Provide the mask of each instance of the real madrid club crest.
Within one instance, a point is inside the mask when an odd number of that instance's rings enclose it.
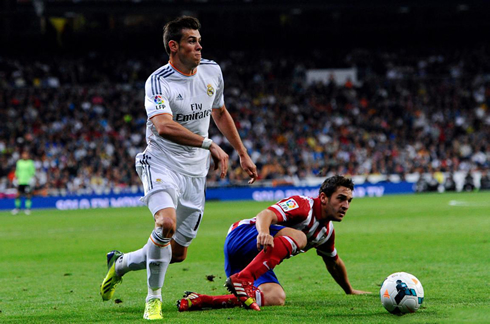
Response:
[[[164,100],[161,95],[155,95],[153,100],[154,100],[156,110],[163,109],[165,108]]]
[[[211,97],[212,96],[214,95],[214,91],[215,91],[212,85],[210,84],[208,84],[207,87],[207,95]]]

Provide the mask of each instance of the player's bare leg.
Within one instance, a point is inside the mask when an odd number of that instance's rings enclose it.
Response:
[[[186,259],[187,253],[187,247],[183,246],[179,244],[173,240],[171,240],[172,254],[171,264],[172,263],[178,263],[182,262]]]
[[[258,303],[260,302],[260,306],[280,306],[284,305],[286,299],[286,295],[284,290],[281,285],[271,282],[269,283],[260,284],[259,288],[261,295],[256,294],[256,299]]]

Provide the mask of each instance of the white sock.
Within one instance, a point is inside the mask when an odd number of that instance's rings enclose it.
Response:
[[[147,248],[146,261],[147,273],[148,293],[146,301],[155,298],[161,299],[161,291],[164,281],[166,272],[172,256],[172,252],[170,242],[170,238],[165,238],[163,237],[161,228],[156,228],[151,234],[146,246]]]
[[[123,254],[120,258],[118,258],[116,263],[115,268],[117,275],[122,276],[128,272],[131,271],[141,270],[146,268],[146,254],[147,244],[140,249],[136,251]]]
[[[263,306],[263,294],[259,288],[257,288],[255,292],[255,296],[256,302],[258,305],[259,306]]]

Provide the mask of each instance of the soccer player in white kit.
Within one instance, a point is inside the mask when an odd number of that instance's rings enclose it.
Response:
[[[184,16],[167,23],[164,29],[164,46],[170,58],[168,63],[151,74],[145,85],[145,106],[148,118],[146,131],[147,149],[136,156],[136,169],[144,187],[145,195],[142,199],[147,205],[154,217],[155,226],[146,245],[136,251],[124,254],[115,250],[107,254],[108,272],[102,283],[100,292],[104,301],[113,298],[116,285],[120,283],[124,274],[133,270],[147,269],[148,292],[144,315],[144,319],[162,319],[161,305],[162,297],[161,290],[168,265],[173,262],[182,262],[186,257],[188,247],[196,235],[203,216],[205,197],[205,183],[211,157],[222,178],[226,177],[229,156],[207,136],[211,118],[239,155],[241,167],[250,177],[250,185],[258,177],[256,168],[240,138],[232,118],[225,106],[223,95],[224,82],[221,70],[217,63],[201,58],[201,47],[200,24],[196,18]]]

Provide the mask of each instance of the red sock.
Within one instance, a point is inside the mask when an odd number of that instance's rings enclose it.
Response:
[[[212,302],[213,308],[227,308],[241,306],[242,304],[236,297],[235,295],[231,294],[228,295],[212,296]]]
[[[272,270],[276,266],[282,262],[282,260],[290,256],[292,253],[293,248],[291,244],[285,236],[279,236],[274,238],[274,248],[268,248],[266,252],[262,250],[238,275],[238,277],[253,278],[253,282],[254,281],[269,270]]]
[[[240,306],[243,304],[232,294],[228,294],[230,295],[209,296],[211,295],[201,295],[201,296],[203,307],[209,307],[215,309],[224,308],[228,308]]]

